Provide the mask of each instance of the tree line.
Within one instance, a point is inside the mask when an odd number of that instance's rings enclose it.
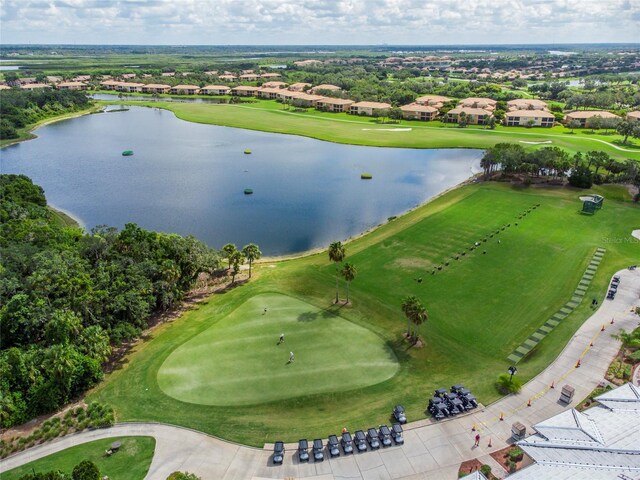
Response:
[[[486,150],[481,162],[485,179],[518,175],[524,176],[526,182],[536,178],[544,177],[560,180],[567,177],[570,185],[582,188],[590,188],[593,184],[610,183],[628,183],[640,186],[640,167],[636,161],[630,160],[619,162],[611,158],[605,151],[590,151],[583,155],[581,151],[571,156],[565,151],[558,147],[545,147],[528,152],[519,144],[507,143],[500,143]]]
[[[149,231],[131,223],[120,230],[100,225],[87,234],[79,228],[63,227],[53,220],[43,190],[24,175],[0,175],[0,340],[0,427],[5,428],[58,408],[82,393],[101,379],[103,363],[109,358],[113,346],[135,339],[146,326],[151,315],[176,305],[194,285],[200,273],[220,270],[220,255],[195,238]]]
[[[77,111],[87,108],[90,104],[90,99],[83,91],[59,90],[47,88],[33,90],[15,89],[0,90],[0,140],[18,138],[20,129],[44,119],[63,114]]]

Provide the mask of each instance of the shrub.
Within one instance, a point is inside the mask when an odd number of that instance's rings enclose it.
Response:
[[[72,472],[72,480],[100,480],[101,477],[100,472],[96,464],[89,460],[85,460],[75,466]]]
[[[520,392],[522,387],[522,383],[518,377],[510,378],[510,375],[506,373],[499,375],[495,385],[497,389],[501,394],[505,394],[516,393]]]
[[[517,448],[512,448],[508,453],[509,459],[514,462],[515,462],[519,461],[523,459],[524,452],[521,449]]]
[[[491,468],[489,465],[483,464],[480,469],[480,471],[485,477],[489,478],[491,474]]]
[[[510,460],[507,461],[507,466],[510,473],[514,473],[517,469],[517,464],[514,462]]]
[[[634,362],[640,362],[640,350],[638,350],[634,352],[627,355],[627,358]]]

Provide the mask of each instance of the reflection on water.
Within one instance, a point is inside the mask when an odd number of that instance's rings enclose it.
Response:
[[[297,136],[266,133],[185,122],[164,110],[131,106],[128,111],[95,114],[52,124],[36,130],[39,138],[3,149],[0,158],[0,173],[25,173],[44,188],[49,202],[79,218],[89,228],[102,223],[122,228],[126,222],[135,222],[148,229],[194,235],[217,249],[229,242],[242,246],[251,242],[257,243],[265,255],[289,254],[323,246],[361,233],[419,204],[466,179],[479,167],[480,151],[456,149],[438,150],[396,149],[340,145]],[[360,173],[372,173],[373,180],[360,180]],[[134,156],[122,157],[122,151],[134,150]],[[253,188],[253,195],[244,195],[244,188]]]

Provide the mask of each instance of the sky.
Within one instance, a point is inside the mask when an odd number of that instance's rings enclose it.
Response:
[[[175,45],[393,45],[492,44],[542,43],[551,44],[574,43],[640,43],[640,0],[0,0],[0,44],[130,44]]]

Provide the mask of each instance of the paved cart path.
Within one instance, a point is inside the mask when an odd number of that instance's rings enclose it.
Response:
[[[295,445],[288,445],[283,466],[271,466],[269,444],[263,449],[252,448],[231,443],[185,428],[153,423],[123,423],[110,428],[71,435],[17,454],[0,462],[0,473],[83,442],[119,436],[153,436],[156,440],[155,454],[147,476],[147,480],[164,480],[172,471],[191,471],[204,479],[238,480],[294,477],[315,480],[390,479],[456,479],[460,463],[506,447],[510,438],[510,425],[516,421],[523,423],[531,434],[531,426],[566,409],[558,400],[562,384],[570,384],[576,389],[572,407],[591,392],[603,378],[608,366],[618,351],[621,344],[610,336],[622,328],[630,330],[638,326],[640,318],[632,311],[640,304],[640,269],[619,271],[621,281],[615,300],[603,300],[600,307],[579,329],[553,363],[524,386],[520,394],[507,397],[471,414],[436,423],[428,418],[405,425],[405,445],[326,460],[320,463],[299,464],[295,458]],[[480,447],[472,448],[476,431],[481,435]],[[575,367],[580,359],[580,368]],[[552,382],[557,388],[551,389]]]

